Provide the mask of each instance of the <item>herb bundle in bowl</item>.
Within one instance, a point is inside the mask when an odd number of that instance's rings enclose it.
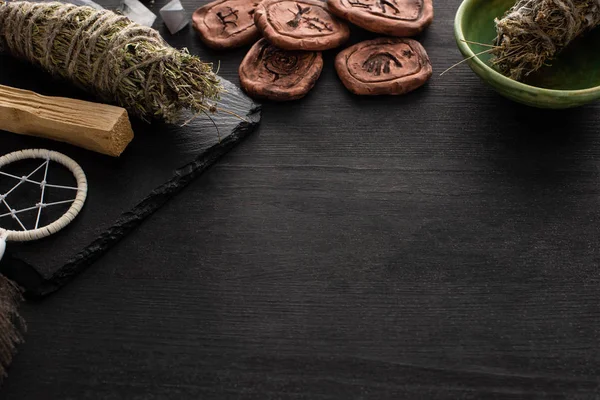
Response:
[[[597,50],[600,43],[600,29],[593,29],[600,20],[599,2],[595,0],[496,0],[464,0],[455,17],[455,36],[459,49],[474,72],[501,94],[515,101],[540,108],[569,108],[583,105],[600,99],[600,54]]]

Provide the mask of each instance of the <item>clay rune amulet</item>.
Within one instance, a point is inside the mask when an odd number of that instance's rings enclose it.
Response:
[[[257,8],[254,16],[256,26],[270,42],[283,49],[294,50],[321,51],[337,47],[346,41],[349,37],[349,26],[330,13],[325,2],[317,0],[264,0]]]
[[[218,0],[213,2],[209,3],[195,11],[192,17],[194,28],[200,33],[200,37],[207,46],[217,49],[224,49],[237,47],[252,43],[260,38],[260,34],[254,23],[254,14],[256,6],[259,4],[260,0]]]
[[[328,0],[328,7],[331,12],[367,30],[377,33],[393,36],[404,37],[417,35],[432,23],[434,14],[432,0]]]
[[[379,38],[379,39],[364,41],[344,50],[337,55],[335,62],[335,67],[339,77],[348,90],[359,95],[401,95],[417,89],[428,81],[432,74],[432,67],[428,55],[420,43],[412,39],[390,38]]]
[[[252,97],[281,101],[295,100],[304,97],[315,84],[319,77],[323,67],[323,60],[320,52],[290,51],[281,49],[271,44],[266,39],[261,39],[251,48],[239,67],[239,72],[241,87]]]

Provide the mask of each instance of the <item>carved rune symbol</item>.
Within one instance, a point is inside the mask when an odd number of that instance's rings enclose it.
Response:
[[[332,32],[333,28],[331,24],[322,21],[317,17],[312,18],[308,17],[305,17],[304,20],[309,28],[311,29],[315,29],[321,32],[325,30]]]
[[[389,0],[391,1],[385,0],[378,0],[377,4],[380,9],[381,9],[382,13],[386,13],[387,12],[387,8],[390,8],[394,14],[396,14],[400,13],[400,11],[397,6],[395,0]]]
[[[365,8],[370,9],[371,5],[364,3],[359,0],[349,0],[349,4],[353,7],[361,8]]]
[[[238,14],[238,10],[234,10],[234,9],[230,7],[225,7],[228,9],[228,13],[226,13],[226,14],[221,11],[217,12],[217,16],[220,20],[223,25],[223,31],[225,31],[230,23],[232,26],[237,27]]]
[[[363,64],[363,68],[369,73],[379,76],[383,73],[388,75],[391,71],[391,64],[393,63],[398,68],[402,68],[401,62],[393,55],[389,53],[385,52],[371,55]]]
[[[321,32],[325,30],[332,32],[333,28],[332,24],[323,21],[317,17],[310,17],[306,15],[311,11],[311,7],[307,7],[303,8],[298,4],[297,5],[298,11],[288,10],[295,15],[293,19],[287,22],[287,25],[295,29],[299,27],[301,22],[304,22],[309,29],[315,29]]]
[[[297,5],[298,11],[296,12],[289,10],[291,12],[295,15],[294,19],[291,20],[287,22],[287,25],[296,28],[298,27],[302,19],[304,14],[308,13],[311,9],[310,7],[302,8],[298,3]]]
[[[253,17],[255,13],[256,9],[256,7],[260,4],[258,3],[254,3],[253,6],[253,8],[247,13],[251,16],[249,17]]]
[[[395,0],[376,0],[375,4],[370,4],[368,1],[366,2],[359,0],[348,0],[348,2],[352,7],[361,8],[372,10],[372,7],[376,7],[380,9],[382,13],[386,14],[390,9],[393,14],[399,14],[400,10]]]
[[[269,45],[263,45],[259,53],[258,58],[262,63],[266,71],[267,71],[273,75],[272,81],[275,82],[281,78],[292,74],[298,67],[300,61],[297,55],[293,53],[284,51]]]

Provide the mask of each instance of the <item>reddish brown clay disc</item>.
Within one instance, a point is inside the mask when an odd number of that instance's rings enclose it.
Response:
[[[251,48],[239,67],[239,73],[241,86],[251,97],[262,98],[278,101],[287,101],[302,98],[313,88],[321,73],[323,66],[323,60],[320,52],[289,51],[281,49],[271,44],[266,39],[261,39]]]
[[[349,37],[349,29],[346,23],[341,21],[329,12],[325,2],[317,0],[264,0],[257,8],[254,16],[257,27],[270,42],[283,49],[292,50],[320,51],[335,48],[345,42]]]
[[[254,12],[261,0],[218,0],[213,2],[209,3],[195,11],[192,18],[194,28],[199,32],[204,43],[208,46],[217,49],[224,49],[237,47],[252,43],[260,38],[260,34],[254,23]]]
[[[434,14],[432,0],[328,0],[328,7],[335,14],[367,30],[377,33],[401,37],[413,36],[423,31],[433,20]]]
[[[428,55],[420,43],[414,40],[397,38],[381,38],[373,40],[365,41],[344,50],[337,55],[335,62],[335,68],[344,85],[352,92],[359,95],[401,95],[417,89],[428,81],[432,74],[432,67]]]

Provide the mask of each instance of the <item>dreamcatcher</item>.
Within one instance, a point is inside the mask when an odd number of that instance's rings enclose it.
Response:
[[[38,149],[31,149],[14,152],[0,157],[0,182],[5,185],[0,187],[0,261],[4,254],[7,241],[24,242],[43,238],[59,231],[69,224],[81,211],[87,196],[87,179],[82,169],[76,162],[62,154],[53,151]],[[22,333],[25,329],[25,323],[18,313],[19,304],[22,298],[20,289],[11,281],[0,274],[0,382],[6,375],[6,371],[12,360],[17,345],[23,341]],[[48,181],[51,172],[56,175],[60,175],[52,163],[58,164],[69,173],[69,182],[76,181],[75,186],[52,183]],[[67,192],[57,197],[49,192]],[[68,207],[65,213],[60,209]],[[22,174],[23,168],[29,172]],[[52,177],[54,183],[57,177]],[[57,212],[59,217],[54,219]],[[34,166],[31,172],[30,165]]]
[[[5,251],[7,241],[25,242],[44,238],[59,231],[69,224],[80,212],[85,202],[87,195],[87,179],[82,169],[75,161],[60,153],[48,150],[38,149],[29,149],[11,153],[0,157],[0,178],[15,181],[6,192],[0,190],[0,261]],[[56,163],[70,171],[75,179],[76,186],[53,184],[48,181],[51,163]],[[18,209],[12,207],[13,201],[11,197],[21,188],[28,185],[39,188],[39,197],[33,200],[28,200],[30,204]],[[42,161],[36,164],[34,170],[26,175],[18,175],[4,171],[6,166],[25,160]],[[70,204],[70,208],[56,219],[49,221],[45,213],[52,215],[47,211]],[[48,194],[50,190],[63,191],[69,194],[65,200],[48,201]],[[29,222],[24,218],[28,214]],[[12,225],[9,229],[6,224]],[[40,180],[37,176],[43,176]],[[19,199],[22,204],[23,199]]]

